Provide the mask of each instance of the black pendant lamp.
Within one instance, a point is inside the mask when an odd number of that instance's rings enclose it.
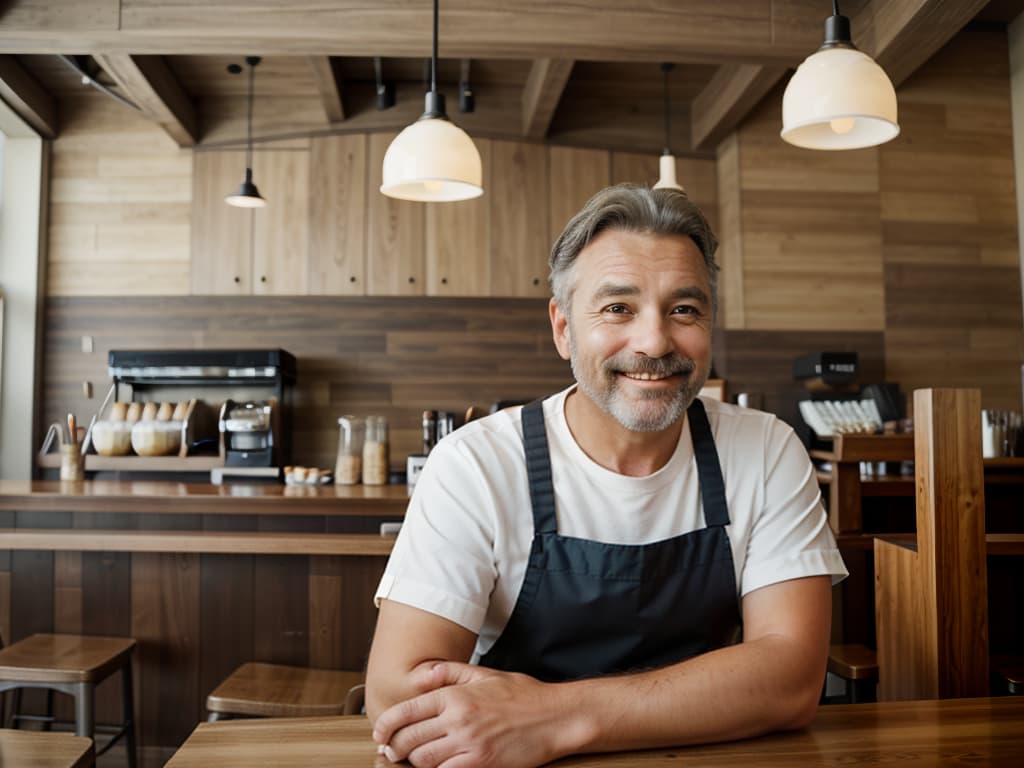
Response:
[[[233,206],[247,208],[258,208],[266,206],[266,201],[260,194],[252,179],[252,132],[254,89],[254,68],[262,61],[260,57],[251,56],[244,59],[249,67],[246,163],[244,178],[237,192],[225,196],[225,202]],[[234,71],[230,66],[228,71]]]
[[[685,189],[676,181],[676,162],[670,147],[670,140],[671,136],[670,121],[669,74],[675,66],[670,63],[662,63],[661,68],[664,75],[664,113],[665,141],[663,151],[659,161],[659,181],[653,185],[653,189],[667,188],[685,192]]]

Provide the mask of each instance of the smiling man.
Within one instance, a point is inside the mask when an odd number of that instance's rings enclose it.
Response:
[[[419,767],[536,766],[566,754],[673,745],[738,738],[805,725],[814,715],[824,675],[830,624],[830,584],[847,574],[825,519],[811,462],[791,430],[772,415],[697,398],[710,370],[712,326],[717,305],[716,241],[702,213],[680,192],[622,185],[599,192],[569,223],[552,248],[550,317],[556,348],[571,363],[576,384],[555,396],[473,422],[438,444],[422,473],[377,595],[380,612],[368,667],[367,708],[384,755]]]

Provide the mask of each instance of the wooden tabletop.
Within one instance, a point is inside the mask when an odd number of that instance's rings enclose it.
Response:
[[[201,514],[346,515],[403,516],[408,500],[407,485],[366,486],[360,485],[288,486],[276,483],[253,484],[230,482],[220,485],[163,481],[89,481],[73,482],[0,480],[0,510],[55,512],[99,512]]]
[[[35,768],[77,768],[93,765],[93,744],[91,739],[70,734],[53,732],[47,733],[4,729],[0,729],[0,766],[21,766]]]
[[[797,732],[783,733],[742,741],[695,747],[574,757],[558,761],[551,765],[578,768],[631,768],[635,766],[737,767],[806,768],[893,763],[907,768],[963,765],[965,758],[974,766],[1024,765],[1024,697],[992,698],[823,706],[812,726]],[[167,765],[171,768],[199,768],[214,765],[224,768],[256,768],[263,766],[323,768],[384,768],[392,764],[377,754],[366,717],[231,721],[200,724]]]

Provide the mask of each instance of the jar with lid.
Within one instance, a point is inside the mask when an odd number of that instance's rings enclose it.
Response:
[[[368,416],[366,426],[366,437],[363,447],[363,483],[367,485],[384,485],[388,482],[389,460],[388,427],[386,418],[382,416]]]
[[[353,485],[360,482],[362,474],[364,440],[366,429],[366,421],[361,417],[350,415],[343,415],[338,419],[339,431],[338,453],[335,471],[335,484]]]

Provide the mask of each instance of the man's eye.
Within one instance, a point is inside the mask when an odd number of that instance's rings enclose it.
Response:
[[[672,314],[686,316],[699,317],[701,314],[700,310],[696,307],[691,305],[680,305],[672,309]]]
[[[621,304],[614,304],[606,307],[604,311],[609,313],[616,314],[625,314],[629,312],[628,306]]]

